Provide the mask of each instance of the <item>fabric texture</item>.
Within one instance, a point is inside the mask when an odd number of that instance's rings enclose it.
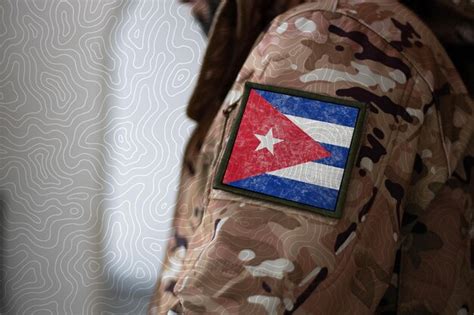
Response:
[[[474,107],[464,85],[441,45],[427,27],[410,11],[396,1],[387,0],[374,2],[324,0],[304,3],[297,1],[223,1],[218,9],[198,85],[188,107],[188,114],[199,124],[187,148],[174,224],[174,236],[169,245],[163,273],[150,306],[150,314],[184,313],[189,314],[374,314],[470,314],[474,309],[474,274],[470,252],[472,237],[472,204],[474,188],[472,181]],[[299,90],[367,104],[368,112],[355,165],[352,169],[342,218],[336,219],[212,188],[213,182],[239,108],[244,86],[247,81]]]

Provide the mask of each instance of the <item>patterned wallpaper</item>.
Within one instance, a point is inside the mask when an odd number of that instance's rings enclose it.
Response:
[[[41,0],[0,0],[0,119],[1,281],[2,314],[141,314],[145,312],[159,269],[170,226],[183,145],[194,126],[184,115],[185,106],[195,81],[206,42],[197,23],[191,19],[189,7],[167,0],[83,0],[79,1]]]

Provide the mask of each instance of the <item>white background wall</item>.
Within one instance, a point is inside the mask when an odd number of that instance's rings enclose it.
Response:
[[[131,0],[31,1],[1,0],[0,5],[0,198],[3,202],[0,228],[3,279],[1,287],[4,314],[144,314],[158,274],[172,215],[182,150],[193,125],[184,115],[185,106],[195,81],[205,42],[198,26],[191,18],[189,8],[168,0]]]

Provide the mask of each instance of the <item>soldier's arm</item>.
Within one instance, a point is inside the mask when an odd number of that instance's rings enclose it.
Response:
[[[467,234],[470,210],[467,188],[457,188],[458,182],[468,181],[468,170],[453,174],[454,170],[467,160],[462,156],[472,135],[473,107],[455,70],[432,35],[413,14],[399,5],[341,5],[337,7],[315,3],[300,6],[276,18],[250,54],[211,127],[200,152],[200,160],[209,161],[209,173],[203,193],[204,216],[189,245],[185,266],[173,290],[182,311],[190,313],[236,313],[363,314],[396,307],[409,313],[415,311],[447,312],[472,306],[472,276],[464,275],[468,271]],[[315,163],[319,166],[293,169],[294,173],[262,168],[262,162],[249,152],[265,150],[273,154],[284,144],[284,136],[271,129],[262,115],[280,115],[254,110],[259,97],[302,129],[331,154],[336,155],[335,147],[343,147],[346,163],[321,166],[322,154]],[[312,123],[323,118],[306,115],[298,105],[290,113],[272,101],[272,97],[304,97],[295,91],[309,93],[307,98],[324,96],[320,102],[335,104],[341,112],[350,101],[362,105],[366,112],[359,133],[357,116],[349,123],[354,141],[326,140],[301,127],[301,116]],[[266,128],[252,134],[248,125],[260,124]],[[318,200],[314,201],[314,186],[320,186]],[[245,95],[247,81],[262,84],[248,87]],[[239,138],[239,130],[249,135]],[[291,180],[311,185],[292,184]],[[409,300],[412,293],[418,300]]]

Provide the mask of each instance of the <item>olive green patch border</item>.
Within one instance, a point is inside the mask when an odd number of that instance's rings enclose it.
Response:
[[[333,218],[341,218],[350,178],[350,176],[360,144],[360,140],[366,115],[366,104],[360,103],[354,101],[336,98],[324,95],[280,87],[259,84],[251,82],[246,82],[243,96],[240,103],[238,115],[235,120],[231,130],[229,139],[214,181],[213,188],[222,190],[253,198],[272,202],[282,205],[309,211]],[[227,185],[222,182],[232,152],[243,115],[251,89],[255,89],[269,91],[299,97],[332,103],[352,107],[358,108],[359,110],[349,150],[348,158],[344,170],[343,177],[337,198],[336,206],[334,211],[288,200],[248,190]]]

